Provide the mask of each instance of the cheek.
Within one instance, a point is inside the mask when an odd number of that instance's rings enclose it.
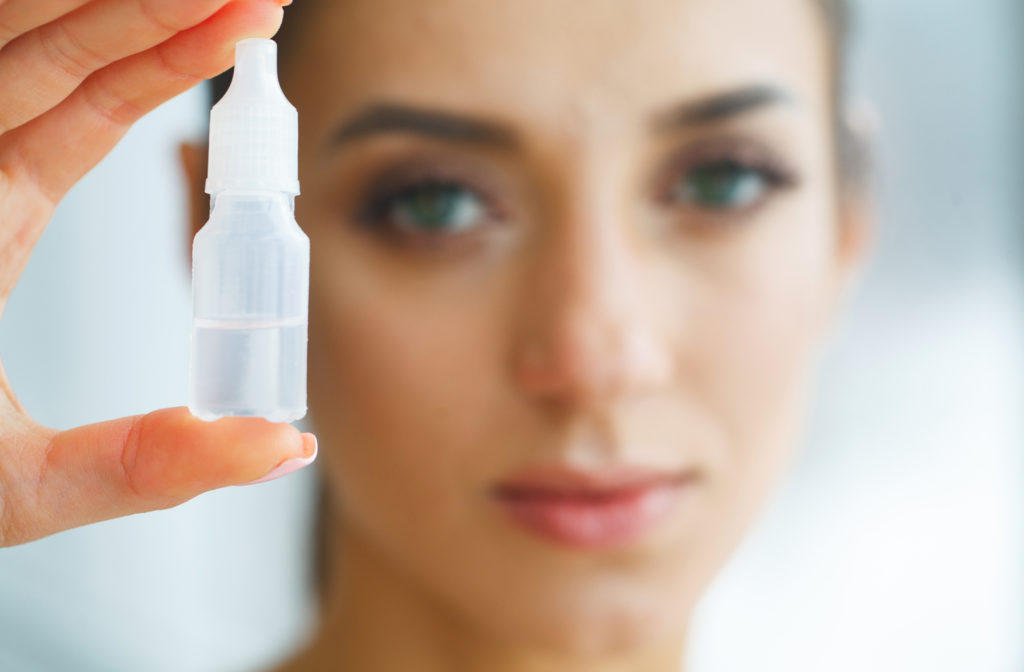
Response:
[[[723,443],[709,461],[723,485],[722,492],[737,509],[754,509],[777,478],[792,451],[804,409],[811,367],[831,298],[834,234],[825,202],[806,201],[779,213],[728,255],[722,255],[693,292],[681,334],[684,384],[693,386],[695,397],[701,400],[720,427]]]
[[[495,416],[508,402],[499,399],[502,361],[495,294],[485,282],[470,283],[458,278],[437,279],[421,273],[419,279],[383,273],[364,261],[339,252],[319,266],[328,270],[314,281],[311,357],[317,364],[311,368],[311,402],[316,428],[335,449],[327,457],[337,495],[349,519],[375,534],[395,537],[388,542],[408,546],[410,539],[428,532],[420,525],[410,525],[409,511],[419,511],[418,520],[431,519],[430,533],[459,524],[473,507],[466,500],[481,495],[474,489],[486,467],[489,451],[481,449],[502,421]]]
[[[778,212],[734,243],[665,257],[645,289],[666,302],[657,308],[676,353],[680,394],[665,395],[664,403],[632,407],[631,438],[652,437],[636,445],[685,450],[698,445],[704,453],[691,455],[707,469],[709,486],[695,509],[663,540],[629,558],[580,567],[521,544],[493,518],[480,514],[483,483],[506,466],[500,463],[553,440],[512,385],[505,369],[522,280],[467,268],[444,275],[392,266],[352,242],[314,242],[311,324],[310,403],[318,433],[332,449],[323,454],[347,524],[357,526],[392,556],[410,562],[404,569],[441,590],[483,623],[501,623],[506,630],[565,642],[587,633],[624,636],[675,624],[731,549],[786,460],[806,368],[827,294],[830,239],[825,208],[806,203]]]

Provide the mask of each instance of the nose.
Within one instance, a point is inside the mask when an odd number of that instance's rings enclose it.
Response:
[[[592,220],[550,228],[545,240],[540,244],[524,290],[521,334],[514,350],[514,374],[519,387],[530,396],[563,406],[581,407],[607,405],[627,396],[648,393],[672,380],[672,360],[669,345],[658,329],[654,292],[642,257],[628,247],[626,236],[611,223]]]

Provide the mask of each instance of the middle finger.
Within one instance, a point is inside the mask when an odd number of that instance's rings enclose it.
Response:
[[[0,48],[21,34],[45,24],[85,4],[91,0],[0,0]]]

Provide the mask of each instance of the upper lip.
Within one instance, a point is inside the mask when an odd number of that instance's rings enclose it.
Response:
[[[563,464],[553,464],[525,468],[501,480],[495,487],[495,491],[499,496],[530,495],[550,495],[573,496],[598,495],[668,485],[678,485],[692,477],[694,472],[683,468],[675,469],[663,469],[626,465],[614,465],[597,468],[581,468]]]

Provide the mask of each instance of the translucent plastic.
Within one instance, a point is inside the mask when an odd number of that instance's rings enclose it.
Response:
[[[260,192],[229,191],[216,195],[211,218],[195,238],[193,249],[193,295],[194,311],[189,409],[198,417],[209,421],[225,416],[259,416],[275,422],[295,420],[305,415],[309,257],[309,240],[294,220],[291,196],[284,194],[268,194]]]
[[[192,414],[209,421],[225,416],[258,416],[277,422],[297,420],[305,415],[309,255],[309,241],[294,219],[294,196],[300,191],[297,176],[297,114],[280,89],[277,75],[275,42],[256,38],[238,42],[232,86],[211,112],[210,155],[207,190],[212,196],[211,218],[196,236],[193,248],[193,328],[189,405]]]
[[[228,189],[257,189],[299,194],[299,185],[297,173],[298,113],[284,95],[279,83],[276,64],[277,46],[273,40],[252,37],[237,43],[233,74],[229,89],[211,111],[210,122],[208,173],[206,191],[212,194]]]

